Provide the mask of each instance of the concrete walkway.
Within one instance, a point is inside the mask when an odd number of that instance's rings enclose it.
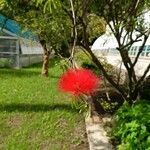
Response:
[[[120,68],[121,63],[122,64],[121,69],[126,70],[125,66],[123,65],[122,60],[120,56],[121,55],[116,55],[108,54],[104,55],[100,52],[102,51],[95,51],[97,50],[93,51],[94,53],[99,59],[104,58],[108,61],[107,62],[115,67]],[[134,68],[135,70],[136,75],[138,76],[142,76],[144,73],[146,69],[150,63],[150,57],[140,57]],[[130,57],[133,62],[135,58],[136,57]],[[148,77],[150,74],[150,70],[147,74]]]
[[[144,59],[139,58],[139,59],[135,66],[135,72],[137,76],[142,76],[144,73],[146,69],[150,63],[150,58]],[[109,63],[116,67],[120,68],[120,65],[122,61],[121,62],[121,57],[119,56],[106,56],[108,63]],[[122,65],[122,69],[126,70],[124,65]],[[150,71],[149,73],[148,71],[147,76],[150,75]],[[134,57],[133,56],[132,60],[136,59]]]
[[[89,145],[89,149],[92,150],[113,150],[113,146],[109,143],[109,139],[106,135],[106,133],[103,127],[102,122],[96,121],[97,122],[93,121],[93,119],[91,118],[86,118],[85,120],[86,124],[86,128],[88,139]],[[97,118],[96,120],[98,120]]]

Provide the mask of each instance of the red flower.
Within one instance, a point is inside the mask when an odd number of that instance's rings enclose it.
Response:
[[[75,70],[71,69],[73,70],[68,70],[67,72],[63,74],[59,82],[59,88],[64,92],[68,92],[76,96],[78,96],[84,94],[91,94],[98,86],[99,78],[95,76],[93,72],[89,70],[85,69],[77,69]]]

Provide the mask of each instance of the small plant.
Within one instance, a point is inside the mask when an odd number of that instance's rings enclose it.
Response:
[[[140,101],[131,106],[127,105],[129,104],[124,104],[118,111],[115,116],[115,120],[113,130],[113,134],[117,139],[119,143],[118,149],[121,150],[150,150],[150,103],[145,101]]]
[[[114,110],[112,109],[116,109],[114,108],[119,104],[117,102],[111,103],[112,102],[102,101],[101,104],[103,106],[104,110],[109,111]]]

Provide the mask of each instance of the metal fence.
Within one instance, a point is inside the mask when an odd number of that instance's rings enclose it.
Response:
[[[40,50],[40,52],[35,50],[35,48],[38,50],[38,47],[34,47],[35,46],[25,45],[27,46],[23,48],[22,49],[23,45],[21,46],[20,38],[19,40],[17,37],[5,36],[0,36],[0,67],[8,66],[11,67],[16,68],[20,68],[24,66],[28,66],[28,65],[42,61],[42,50]],[[23,49],[27,51],[29,48],[29,53],[23,53]],[[33,51],[31,54],[31,49],[33,49]]]

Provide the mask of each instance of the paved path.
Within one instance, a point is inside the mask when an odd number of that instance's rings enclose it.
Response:
[[[89,149],[92,150],[113,150],[113,146],[109,143],[109,139],[107,135],[106,136],[106,131],[104,130],[103,123],[101,122],[92,122],[94,121],[90,118],[86,118],[85,123],[86,121],[86,128],[88,139],[89,145]]]
[[[150,63],[150,57],[144,57],[146,58],[142,57],[144,58],[139,58],[139,59],[136,65],[135,66],[135,71],[137,76],[142,76],[145,70]],[[111,64],[116,67],[120,68],[121,62],[122,64],[121,58],[119,55],[107,55],[105,56],[104,56],[107,60],[109,64]],[[99,58],[101,55],[101,53],[96,53],[96,54]],[[122,69],[126,70],[125,69],[125,67],[126,66],[122,65]],[[150,70],[147,75],[147,76],[150,75]],[[134,60],[134,57],[132,57],[132,60]]]

